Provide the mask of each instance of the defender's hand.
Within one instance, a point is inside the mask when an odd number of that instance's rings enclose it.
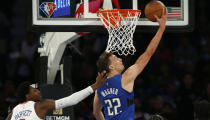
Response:
[[[96,82],[92,85],[90,86],[92,87],[94,91],[98,88],[104,85],[104,84],[107,79],[107,75],[106,71],[101,72],[103,73],[98,73],[98,75],[96,79]]]

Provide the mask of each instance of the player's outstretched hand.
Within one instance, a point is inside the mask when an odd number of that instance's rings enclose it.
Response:
[[[92,87],[94,91],[98,88],[104,85],[104,84],[107,79],[107,75],[106,71],[104,71],[101,73],[98,72],[98,77],[97,75],[96,82],[90,87]]]
[[[164,31],[166,26],[167,17],[168,13],[166,6],[164,9],[163,7],[162,14],[161,18],[158,18],[155,14],[154,16],[159,24],[160,25],[160,29]]]

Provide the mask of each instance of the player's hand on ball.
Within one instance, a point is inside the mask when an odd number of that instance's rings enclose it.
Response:
[[[167,13],[167,8],[163,8],[162,13],[162,14],[161,18],[157,18],[159,17],[155,15],[154,16],[159,24],[161,29],[164,31],[165,29],[167,19],[168,11]]]

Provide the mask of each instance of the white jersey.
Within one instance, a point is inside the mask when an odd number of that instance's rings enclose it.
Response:
[[[12,114],[11,120],[43,120],[41,119],[37,116],[37,115],[35,111],[35,102],[31,101],[29,101],[18,105],[13,109]]]

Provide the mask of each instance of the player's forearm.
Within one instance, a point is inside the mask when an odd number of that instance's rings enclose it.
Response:
[[[75,105],[87,97],[94,92],[92,86],[91,88],[90,86],[86,88],[73,94],[69,96],[55,101],[55,109],[59,109],[74,105]]]

